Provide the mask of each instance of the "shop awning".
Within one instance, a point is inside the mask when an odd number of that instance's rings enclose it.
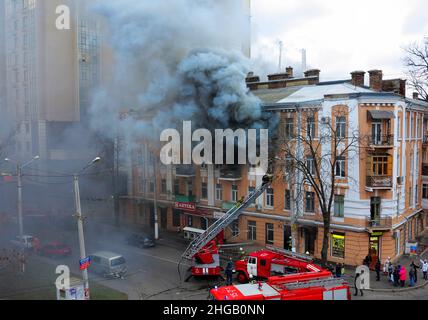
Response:
[[[369,111],[368,112],[369,116],[374,120],[383,120],[394,119],[395,117],[394,113],[391,111],[373,110]]]

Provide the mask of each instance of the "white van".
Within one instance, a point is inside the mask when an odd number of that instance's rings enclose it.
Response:
[[[205,230],[188,227],[186,227],[183,229],[184,237],[186,240],[193,240],[197,237],[204,233],[205,231]]]
[[[90,255],[91,260],[91,264],[89,268],[90,271],[101,275],[105,277],[121,278],[126,274],[127,270],[126,262],[125,258],[121,255],[111,252],[106,251],[102,251]]]

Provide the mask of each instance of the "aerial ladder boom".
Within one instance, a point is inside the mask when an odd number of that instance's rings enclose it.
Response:
[[[182,256],[183,259],[192,260],[197,253],[198,253],[224,229],[240,216],[241,213],[252,204],[263,194],[266,189],[268,189],[272,182],[272,177],[268,175],[263,178],[263,184],[257,188],[250,194],[240,203],[238,201],[238,204],[227,212],[223,217],[219,219],[212,225],[203,233],[192,241]]]

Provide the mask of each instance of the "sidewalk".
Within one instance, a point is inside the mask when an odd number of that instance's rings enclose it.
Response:
[[[383,265],[384,261],[382,261],[382,270],[380,276],[380,281],[376,281],[376,272],[372,271],[370,273],[370,287],[369,291],[386,292],[397,292],[413,290],[421,288],[426,286],[428,282],[423,280],[423,274],[421,270],[422,269],[418,269],[417,276],[417,283],[412,287],[409,286],[409,278],[408,274],[410,265],[413,260],[417,266],[421,264],[420,260],[428,259],[428,248],[419,255],[415,256],[404,255],[399,259],[393,263],[394,266],[401,265],[406,267],[407,275],[407,279],[405,287],[394,287],[392,283],[388,281],[388,275],[383,274]],[[348,281],[348,283],[352,286],[354,282],[355,272],[355,267],[347,267],[345,270],[345,274],[344,278]],[[428,242],[428,231],[421,236],[420,243],[425,246]]]

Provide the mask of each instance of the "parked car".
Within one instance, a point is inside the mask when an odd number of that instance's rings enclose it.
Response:
[[[138,234],[136,233],[129,236],[126,241],[127,241],[128,245],[135,246],[141,248],[150,248],[155,247],[155,242],[154,237],[142,234]]]
[[[89,269],[90,271],[101,275],[105,277],[123,278],[127,271],[127,267],[125,258],[122,255],[111,252],[105,251],[101,251],[90,255],[91,263]]]
[[[72,249],[68,246],[62,243],[58,242],[53,242],[46,245],[41,248],[40,253],[41,255],[50,257],[55,258],[63,258],[71,255],[72,251]]]

